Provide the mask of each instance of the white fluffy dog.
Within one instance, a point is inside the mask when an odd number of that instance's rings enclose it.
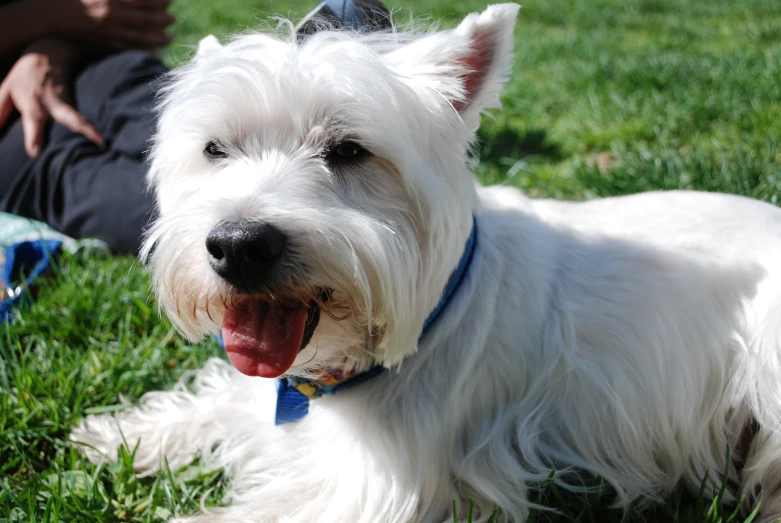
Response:
[[[138,447],[137,469],[154,472],[164,456],[172,467],[186,465],[198,451],[207,464],[224,468],[231,479],[230,506],[183,520],[226,522],[449,522],[454,499],[462,516],[470,499],[475,505],[474,521],[485,521],[497,510],[502,520],[524,521],[532,505],[527,493],[555,468],[559,486],[579,491],[605,478],[619,507],[663,495],[682,482],[697,490],[706,475],[721,486],[728,446],[733,450],[729,493],[756,503],[763,494],[762,521],[781,516],[781,209],[736,196],[680,192],[654,193],[582,203],[531,200],[512,187],[477,187],[467,162],[482,110],[495,107],[511,61],[516,5],[503,3],[468,17],[454,30],[419,35],[319,32],[305,41],[265,34],[243,36],[222,47],[213,37],[203,41],[193,62],[175,72],[164,96],[150,174],[161,212],[145,246],[161,306],[191,340],[221,331],[231,363],[215,359],[173,391],[147,394],[140,405],[115,416],[89,416],[71,437],[88,444],[91,457],[114,456],[123,439]]]

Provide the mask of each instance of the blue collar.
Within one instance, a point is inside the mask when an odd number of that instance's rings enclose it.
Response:
[[[381,364],[375,364],[365,371],[345,373],[341,371],[332,371],[322,380],[310,380],[305,378],[291,377],[282,378],[279,382],[275,423],[279,425],[298,421],[308,414],[309,400],[328,394],[333,394],[367,381],[381,374],[386,369]],[[450,302],[462,282],[471,264],[477,244],[477,219],[473,216],[473,227],[458,265],[449,280],[441,298],[437,305],[425,320],[419,342],[423,340],[437,319]]]

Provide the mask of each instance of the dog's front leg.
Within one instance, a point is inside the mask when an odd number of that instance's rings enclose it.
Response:
[[[115,461],[119,447],[126,444],[131,452],[135,450],[134,466],[140,473],[151,473],[159,469],[165,457],[171,470],[189,464],[198,450],[208,452],[222,441],[231,427],[239,426],[251,420],[258,425],[273,421],[274,382],[270,380],[253,380],[240,375],[226,362],[212,358],[204,368],[183,378],[172,391],[150,393],[142,397],[140,405],[115,414],[87,416],[71,434],[71,440],[82,446],[89,459],[95,463],[103,456]]]

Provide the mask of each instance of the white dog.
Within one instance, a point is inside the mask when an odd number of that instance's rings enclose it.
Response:
[[[654,193],[582,203],[531,200],[512,187],[477,187],[467,162],[482,110],[495,107],[511,61],[516,5],[503,3],[467,17],[455,30],[420,35],[320,32],[300,44],[292,37],[245,35],[222,47],[213,37],[203,41],[193,62],[175,72],[165,93],[150,175],[161,213],[145,244],[160,304],[190,340],[221,331],[231,363],[214,360],[174,391],[148,394],[140,405],[116,416],[88,417],[71,437],[90,446],[90,457],[114,456],[123,439],[138,447],[137,469],[154,472],[164,455],[172,467],[184,465],[199,451],[207,464],[224,468],[231,479],[230,506],[183,520],[231,522],[449,522],[454,500],[463,516],[470,499],[475,505],[474,521],[486,521],[496,510],[502,520],[524,521],[532,505],[527,492],[557,470],[556,483],[573,491],[595,486],[599,476],[612,486],[618,507],[661,496],[682,482],[696,490],[706,475],[721,486],[728,446],[733,451],[729,492],[755,505],[763,494],[762,521],[781,517],[781,209],[728,194]]]

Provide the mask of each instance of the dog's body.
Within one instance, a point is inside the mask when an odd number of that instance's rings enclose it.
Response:
[[[151,175],[161,205],[161,222],[150,236],[151,258],[162,306],[191,338],[224,326],[229,354],[235,366],[265,375],[270,356],[251,352],[235,360],[236,312],[230,303],[252,293],[238,292],[213,273],[206,261],[205,239],[216,225],[237,215],[279,223],[288,238],[296,238],[294,254],[275,262],[271,275],[284,274],[288,266],[301,266],[307,288],[328,289],[329,301],[316,302],[348,315],[324,317],[285,372],[315,378],[323,369],[356,365],[364,369],[371,360],[390,368],[378,377],[335,395],[313,400],[310,414],[296,424],[274,426],[275,381],[240,375],[228,363],[214,359],[192,379],[188,390],[148,394],[142,406],[117,416],[89,417],[72,437],[113,456],[124,437],[132,445],[141,440],[136,460],[139,469],[154,470],[164,455],[173,468],[189,461],[197,451],[232,478],[232,505],[193,519],[198,521],[447,522],[454,499],[463,515],[470,499],[475,505],[474,521],[486,521],[497,508],[501,517],[523,522],[531,505],[526,492],[556,469],[560,485],[574,489],[593,486],[598,475],[613,486],[620,506],[669,491],[682,481],[697,491],[706,474],[719,486],[729,446],[732,450],[734,494],[754,499],[763,490],[765,521],[781,516],[781,211],[771,205],[728,195],[662,192],[581,203],[531,200],[511,187],[475,188],[466,164],[466,150],[483,109],[493,104],[508,63],[515,6],[496,6],[469,18],[455,31],[425,37],[399,47],[388,40],[328,35],[302,46],[265,37],[244,37],[224,50],[206,48],[198,62],[174,84],[165,107]],[[188,97],[203,104],[200,69],[211,65],[218,83],[252,38],[265,38],[262,45],[291,52],[283,68],[269,58],[259,76],[268,98],[253,98],[253,104],[267,103],[257,136],[234,122],[226,124],[234,136],[219,139],[224,151],[207,147],[212,165],[190,157],[220,132],[220,124],[188,123]],[[359,140],[371,152],[360,163],[330,163],[328,150],[317,157],[299,149],[329,133],[327,109],[354,102],[351,114],[338,119],[339,146]],[[275,93],[313,65],[309,57],[348,71],[345,83],[332,86],[321,77],[315,93],[278,107]],[[477,245],[466,277],[420,344],[416,342],[462,254],[473,216],[477,216]],[[275,301],[287,290],[298,297],[298,275],[262,283]],[[294,322],[304,306],[247,305]],[[373,79],[354,72],[348,65],[359,62],[372,68]],[[343,46],[329,63],[328,46]],[[344,96],[337,102],[327,98],[330,89]]]

